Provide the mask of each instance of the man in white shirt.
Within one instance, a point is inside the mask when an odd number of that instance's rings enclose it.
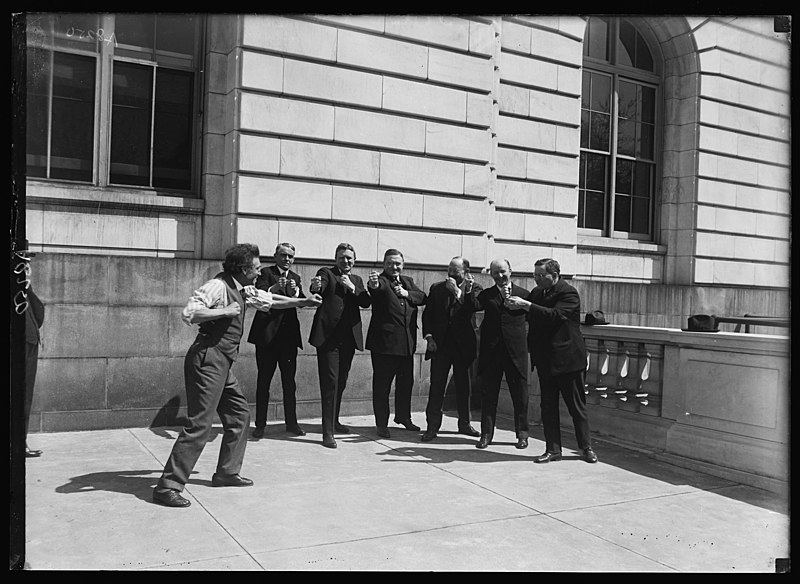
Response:
[[[153,502],[170,507],[189,507],[190,501],[181,495],[187,481],[209,438],[215,414],[219,415],[223,428],[217,469],[212,478],[212,486],[250,486],[254,482],[239,475],[246,447],[250,414],[247,400],[231,368],[238,355],[246,307],[251,306],[263,312],[279,306],[315,306],[322,302],[318,296],[305,299],[293,299],[258,290],[252,285],[261,270],[258,247],[252,244],[236,244],[226,252],[222,272],[196,290],[183,310],[182,317],[186,324],[200,324],[200,330],[184,359],[184,373],[187,398],[187,422],[177,439],[153,494]]]

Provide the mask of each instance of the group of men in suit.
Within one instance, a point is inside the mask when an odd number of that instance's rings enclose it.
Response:
[[[426,413],[427,428],[420,439],[424,442],[435,440],[440,429],[445,391],[451,370],[456,391],[459,433],[480,438],[475,447],[485,449],[492,443],[501,381],[505,377],[512,399],[517,448],[528,448],[528,357],[539,378],[546,451],[533,459],[541,464],[562,459],[558,402],[561,395],[573,419],[578,445],[588,463],[598,461],[591,445],[583,381],[586,351],[580,328],[580,299],[576,290],[561,278],[559,262],[549,258],[536,261],[534,275],[537,285],[531,292],[513,283],[510,262],[499,259],[491,261],[490,274],[496,285],[483,289],[475,282],[466,259],[456,255],[448,266],[448,278],[431,286],[428,296],[403,272],[404,256],[398,249],[385,250],[382,271],[371,270],[366,285],[352,270],[356,260],[355,248],[345,242],[336,247],[333,266],[320,268],[310,283],[310,297],[303,295],[300,276],[290,269],[295,257],[295,246],[281,242],[275,250],[275,265],[263,271],[257,246],[241,243],[227,251],[222,272],[195,292],[182,312],[186,324],[200,324],[200,333],[188,352],[184,364],[189,422],[177,439],[152,498],[159,504],[184,508],[191,503],[180,495],[187,479],[209,437],[215,411],[224,424],[219,460],[213,486],[250,486],[252,481],[239,475],[249,426],[247,402],[231,369],[238,353],[246,306],[257,309],[247,341],[256,346],[257,377],[255,438],[263,437],[266,424],[270,383],[277,367],[281,372],[286,431],[298,435],[306,434],[296,421],[296,354],[302,343],[296,307],[316,306],[309,342],[316,348],[322,412],[323,447],[336,448],[335,433],[350,433],[338,418],[355,350],[370,350],[373,369],[372,394],[377,436],[389,438],[390,392],[395,383],[394,422],[411,431],[421,431],[410,419],[419,307],[424,306],[422,317],[423,335],[427,343],[426,358],[431,360],[431,382]],[[483,390],[480,433],[470,423],[470,369],[476,357]],[[360,308],[372,307],[366,341],[362,334]],[[472,315],[483,310],[479,348]]]

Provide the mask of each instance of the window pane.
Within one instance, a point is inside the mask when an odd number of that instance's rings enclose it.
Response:
[[[51,130],[51,166],[50,177],[91,182],[93,170],[95,81],[95,58],[61,53],[55,53],[53,61],[53,84]]]
[[[28,46],[27,51],[26,114],[26,151],[27,175],[34,177],[46,177],[47,167],[47,139],[49,94],[48,87],[48,82],[50,75],[50,51]]]
[[[631,120],[624,120],[620,119],[618,123],[618,138],[617,151],[619,155],[634,156],[635,150],[635,139],[636,123]]]
[[[591,115],[590,141],[589,148],[595,150],[600,150],[606,152],[610,151],[610,130],[609,126],[610,120],[610,115],[593,112]]]
[[[644,159],[653,160],[654,154],[654,126],[650,124],[639,124],[639,135],[637,138],[637,156]]]
[[[157,19],[156,34],[156,50],[192,55],[195,49],[195,23],[196,17],[189,14],[159,14]]]
[[[650,234],[649,226],[650,206],[649,199],[637,197],[632,197],[632,203],[631,232],[642,234]]]
[[[115,33],[117,41],[122,44],[145,48],[152,50],[154,47],[154,15],[150,14],[135,14],[117,13],[115,20]]]
[[[588,42],[586,45],[588,56],[606,61],[608,61],[608,24],[606,20],[602,18],[590,18],[588,26]]]
[[[591,73],[585,70],[584,70],[582,74],[581,106],[581,108],[589,109],[590,105],[591,74]]]
[[[632,83],[621,81],[619,83],[619,100],[618,109],[620,118],[630,119],[634,119],[637,111],[637,86]]]
[[[152,89],[152,67],[116,62],[114,66],[114,76],[112,106],[111,163],[110,179],[112,183],[149,186],[151,109]]]
[[[651,87],[640,86],[641,96],[640,117],[640,121],[648,123],[654,123],[655,119],[655,89]]]
[[[635,163],[635,170],[633,192],[634,196],[645,197],[649,198],[651,191],[651,173],[652,165],[639,162]]]
[[[636,67],[648,71],[652,71],[654,70],[652,57],[650,51],[641,34],[637,32],[636,37]]]
[[[153,186],[166,188],[187,189],[191,187],[192,133],[193,74],[187,72],[173,71],[166,69],[157,69],[155,117],[153,149]]]
[[[586,154],[586,175],[585,184],[587,189],[605,192],[607,183],[606,176],[606,162],[609,157],[595,154]]]
[[[584,188],[586,183],[585,177],[586,169],[586,158],[590,155],[581,151],[579,159],[579,188]]]
[[[629,23],[625,21],[620,21],[619,32],[619,36],[617,42],[617,64],[622,65],[632,66],[634,62],[636,43],[636,32],[633,26]]]
[[[590,113],[586,110],[581,110],[581,120],[580,143],[580,148],[589,148],[590,122],[589,124],[590,117]]]
[[[578,206],[577,227],[581,228],[585,227],[585,214],[584,209],[586,192],[580,188],[578,192],[579,196]]]
[[[584,223],[583,227],[593,229],[603,229],[604,225],[605,209],[605,198],[604,193],[586,192],[585,199]]]
[[[616,177],[616,193],[630,194],[632,191],[632,180],[633,162],[626,160],[617,160]]]
[[[591,102],[591,110],[609,113],[611,110],[611,78],[605,75],[593,74],[592,77]]]
[[[630,196],[620,195],[615,196],[614,223],[614,230],[622,232],[630,232],[630,218],[631,200]]]

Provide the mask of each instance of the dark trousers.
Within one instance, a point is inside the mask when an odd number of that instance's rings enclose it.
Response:
[[[238,474],[242,465],[247,443],[247,430],[250,419],[248,403],[231,369],[232,361],[217,349],[193,344],[188,351],[184,361],[184,372],[187,402],[188,422],[177,438],[158,484],[158,488],[170,488],[182,491],[211,434],[215,411],[219,416],[223,429],[216,472],[227,475]]]
[[[450,368],[453,372],[453,380],[456,392],[456,400],[458,415],[458,424],[460,428],[470,423],[470,387],[471,383],[469,369],[473,359],[467,359],[460,355],[445,351],[438,351],[431,357],[430,374],[430,387],[426,410],[427,432],[438,432],[441,426],[442,418],[442,410]]]
[[[590,432],[584,387],[584,371],[556,376],[546,376],[539,373],[537,366],[538,377],[540,382],[541,400],[541,412],[547,452],[558,453],[562,452],[559,401],[559,394],[563,399],[573,421],[578,448],[582,450],[591,447]]]
[[[276,369],[280,367],[280,372],[283,396],[284,419],[287,427],[297,425],[296,406],[296,386],[295,377],[296,373],[298,348],[293,344],[277,340],[267,345],[256,345],[257,380],[256,385],[256,415],[255,426],[261,428],[266,426],[268,408],[270,397],[269,392],[272,379]]]
[[[35,382],[37,372],[38,362],[39,344],[35,342],[25,342],[25,372],[26,378],[24,402],[24,434],[26,438],[28,433],[30,416],[32,405]]]
[[[527,418],[528,398],[527,379],[520,374],[504,347],[501,343],[492,353],[491,365],[487,367],[483,374],[482,385],[483,389],[481,427],[481,434],[491,440],[494,433],[498,400],[501,382],[504,374],[511,394],[514,415],[515,432],[518,438],[527,437],[529,429]]]
[[[317,350],[317,362],[320,387],[322,422],[322,432],[324,437],[334,435],[334,426],[339,423],[339,415],[343,393],[345,389],[356,347],[352,337],[347,340],[324,345]]]
[[[392,381],[396,378],[395,387],[395,421],[407,421],[411,419],[411,399],[413,384],[413,355],[405,356],[388,355],[371,353],[371,358],[373,369],[372,389],[373,397],[373,409],[377,428],[384,428],[388,426],[389,412],[390,414],[389,399]]]

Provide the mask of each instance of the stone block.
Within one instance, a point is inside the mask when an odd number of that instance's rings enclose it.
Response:
[[[436,45],[449,47],[465,51],[469,50],[470,21],[456,16],[434,15],[412,15],[408,16],[394,15],[386,15],[385,30],[387,35],[416,40],[433,46]]]
[[[201,219],[197,216],[176,215],[172,216],[160,215],[158,219],[158,226],[157,251],[158,257],[195,257],[195,252],[199,252],[201,243]]]
[[[526,178],[534,179],[538,181],[549,181],[569,185],[577,185],[579,165],[577,158],[558,156],[534,152],[527,152]]]
[[[587,26],[585,18],[578,16],[558,16],[558,29],[562,32],[566,34],[582,40],[584,37]]]
[[[495,225],[492,234],[496,240],[524,240],[525,236],[525,215],[521,213],[515,212],[495,211]]]
[[[791,228],[791,218],[786,216],[763,214],[765,213],[757,213],[754,215],[755,223],[755,234],[761,236],[786,238],[790,238]]]
[[[745,158],[752,158],[786,166],[790,166],[791,156],[790,145],[786,142],[780,142],[772,140],[767,140],[763,138],[744,135],[739,135],[736,141],[736,154]]]
[[[274,216],[330,219],[332,214],[332,188],[330,184],[317,183],[248,176],[240,176],[238,180],[238,213]]]
[[[162,357],[138,358],[126,358],[110,359],[108,363],[107,382],[108,408],[120,410],[149,407],[159,409],[175,397],[181,399],[185,394],[185,386],[183,370],[183,357],[166,358]]]
[[[461,194],[464,188],[464,168],[463,163],[386,153],[381,153],[380,158],[380,185],[386,186],[445,192]]]
[[[238,170],[243,171],[261,172],[273,174],[278,174],[281,169],[281,139],[249,135],[238,135]]]
[[[696,235],[696,253],[700,256],[721,258],[726,257],[730,258],[733,257],[733,246],[734,240],[733,236],[716,233],[698,232]]]
[[[497,195],[496,202],[498,206],[503,207],[524,210],[550,212],[554,212],[554,186],[521,181],[497,180]]]
[[[492,98],[488,96],[474,93],[467,93],[467,108],[466,123],[488,128],[491,126],[493,121],[493,107]]]
[[[583,43],[577,40],[563,35],[555,31],[533,28],[531,31],[531,47],[530,52],[536,56],[579,66],[582,64],[582,59]]]
[[[207,132],[214,134],[225,134],[234,128],[235,117],[238,110],[237,106],[235,93],[223,94],[206,93],[204,99],[205,128]]]
[[[303,250],[303,257],[308,260],[315,260],[329,262],[333,251],[340,242],[350,242],[357,251],[357,258],[360,263],[373,262],[383,258],[383,248],[380,249],[380,257],[378,257],[378,232],[375,228],[359,227],[348,225],[327,224],[311,222],[297,222],[281,220],[279,224],[278,236],[271,241],[283,241],[302,242]]]
[[[319,21],[330,22],[337,24],[341,24],[350,27],[384,33],[385,23],[385,15],[367,15],[363,14],[341,15],[326,14],[324,15],[315,15],[314,18]]]
[[[558,90],[558,66],[552,63],[539,60],[534,58],[508,53],[504,53],[500,56],[499,63],[501,80],[524,85],[529,87],[553,90]]]
[[[335,129],[334,134],[336,142],[345,142],[363,145],[419,152],[424,152],[425,147],[426,125],[424,121],[404,117],[337,107],[335,115]]]
[[[303,56],[321,60],[332,61],[336,60],[337,28],[275,15],[249,14],[244,16],[242,30],[242,44],[245,45],[286,54]]]
[[[42,254],[33,258],[30,265],[32,270],[31,279],[37,294],[45,305],[78,303],[97,304],[107,304],[110,293],[106,276],[111,262],[109,256],[91,255],[74,256],[69,254]],[[50,320],[50,309],[46,308],[46,319]]]
[[[791,172],[790,167],[782,167],[763,164],[756,164],[756,172],[757,176],[756,185],[768,188],[783,189],[788,189],[791,182]]]
[[[449,229],[461,231],[476,231],[482,233],[486,231],[488,206],[485,201],[467,199],[459,197],[446,197],[427,195],[423,199],[423,227],[433,229]]]
[[[519,178],[523,179],[527,177],[527,152],[509,148],[499,147],[497,150],[497,165],[498,177]]]
[[[502,23],[502,29],[500,37],[501,43],[501,47],[512,51],[531,54],[531,28],[513,21],[505,20]]]
[[[775,240],[769,239],[762,239],[751,237],[734,236],[733,239],[733,249],[732,256],[737,259],[744,260],[752,260],[757,261],[761,260],[772,261],[775,257]]]
[[[230,165],[226,168],[226,163],[232,162],[232,156],[229,157],[227,150],[227,137],[220,134],[213,134],[209,133],[204,135],[203,140],[204,147],[202,155],[203,159],[203,168],[205,173],[221,175],[233,169]]]
[[[382,103],[382,76],[377,74],[351,70],[315,63],[286,59],[284,65],[284,94],[314,98],[334,102],[380,108]]]
[[[698,203],[704,203],[734,206],[741,206],[737,199],[737,189],[727,184],[718,182],[712,179],[700,178],[697,182],[697,199]]]
[[[716,230],[723,232],[727,232],[739,234],[747,234],[752,235],[756,234],[757,214],[746,210],[730,209],[720,208],[716,210]]]
[[[241,77],[240,88],[245,89],[249,88],[274,92],[283,92],[284,68],[284,58],[243,50],[241,54]]]
[[[404,255],[406,264],[431,264],[438,265],[442,263],[442,258],[450,258],[460,253],[462,245],[461,236],[456,234],[421,231],[406,231],[378,228],[378,248],[380,252],[379,256],[382,261],[384,250],[391,248],[399,249]]]
[[[752,284],[756,285],[765,285],[787,287],[791,286],[791,266],[783,264],[764,264],[758,263],[753,265],[754,272]]]
[[[490,24],[473,21],[469,21],[469,49],[470,53],[475,53],[487,55],[492,55],[495,44],[494,27]]]
[[[206,67],[207,87],[209,92],[223,94],[228,93],[229,89],[227,82],[228,77],[227,73],[228,57],[229,56],[214,52],[207,53]]]
[[[463,192],[467,195],[474,195],[491,199],[495,181],[491,167],[487,165],[472,164],[464,163],[464,187]]]
[[[697,205],[697,219],[696,228],[703,230],[716,230],[716,217],[718,209],[704,205]]]
[[[484,236],[462,235],[461,254],[469,260],[471,264],[471,271],[475,272],[488,265],[488,259],[487,255],[488,245],[488,239]]]
[[[553,207],[552,211],[555,213],[577,216],[578,210],[578,194],[576,188],[562,187],[553,187]]]
[[[379,177],[379,162],[382,156],[377,152],[337,146],[293,141],[289,140],[281,140],[281,175],[328,180],[347,181],[368,184],[377,184]]]
[[[538,121],[507,117],[501,115],[497,122],[497,133],[501,144],[508,146],[553,151],[555,150],[556,126]]]
[[[340,28],[338,32],[338,44],[336,52],[337,63],[363,68],[394,73],[404,76],[414,77],[424,79],[428,75],[429,67],[428,48],[417,44]]]
[[[425,127],[425,153],[430,154],[486,162],[490,159],[492,146],[491,135],[488,130],[482,130],[431,122],[426,122]]]
[[[529,90],[527,93],[529,101],[528,108],[531,117],[549,120],[556,122],[580,126],[580,101],[574,97],[534,90]]]
[[[577,241],[577,223],[575,217],[563,217],[530,213],[524,215],[525,220],[524,241],[528,242],[549,243],[555,245],[576,245]]]
[[[737,147],[737,134],[718,128],[702,127],[699,134],[699,148],[726,155],[735,156]]]
[[[63,246],[88,248],[86,250],[106,248],[131,250],[132,255],[143,255],[149,251],[152,256],[157,248],[158,226],[158,215],[154,212],[125,212],[114,210],[98,211],[97,207],[91,208],[76,207],[66,211],[48,211],[47,216],[47,226],[42,235],[42,244],[52,247]]]
[[[282,134],[294,137],[303,137],[327,140],[332,140],[334,135],[334,107],[308,102],[277,97],[245,93],[241,93],[240,108],[240,129],[275,134]]]
[[[237,241],[242,242],[248,242],[257,245],[263,253],[273,249],[278,241],[279,228],[280,222],[275,219],[256,219],[240,217],[235,219],[236,227]]]
[[[428,61],[428,80],[459,86],[475,90],[488,92],[492,90],[494,76],[493,61],[480,57],[450,52],[430,47]]]
[[[423,218],[423,196],[418,194],[405,192],[338,186],[333,186],[332,218],[337,221],[348,221],[414,226],[421,226]]]
[[[537,117],[548,117],[545,112],[542,116],[537,110],[532,109],[533,101],[531,95],[533,91],[525,88],[501,83],[499,86],[498,97],[499,106],[501,114],[511,114],[519,116],[527,116],[531,114]],[[536,92],[545,95],[547,95],[541,92]]]
[[[107,358],[85,358],[55,359],[45,358],[40,354],[37,370],[36,386],[33,396],[32,410],[38,412],[87,409],[93,410],[106,408],[106,380]]]
[[[390,77],[384,77],[383,82],[383,93],[382,108],[386,111],[392,111],[417,115],[431,118],[461,122],[466,122],[466,111],[467,95],[465,91],[425,84],[425,83]]]
[[[574,127],[556,126],[555,132],[556,136],[555,143],[555,151],[561,154],[565,154],[573,156],[578,156],[580,152],[580,128]]]
[[[557,90],[562,93],[570,94],[576,96],[580,96],[582,87],[582,71],[580,68],[570,67],[562,65],[557,65]]]

